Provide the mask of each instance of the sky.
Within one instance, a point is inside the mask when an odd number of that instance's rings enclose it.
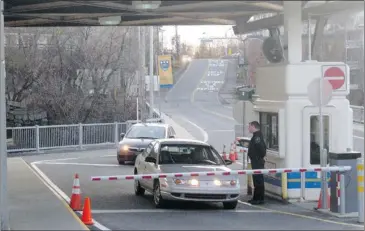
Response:
[[[178,26],[178,33],[181,39],[181,43],[185,43],[194,46],[198,46],[200,42],[199,38],[206,37],[225,37],[226,32],[228,37],[235,36],[232,30],[232,26],[224,26],[210,25],[208,26]],[[164,26],[162,29],[164,30],[163,34],[164,46],[167,48],[171,48],[172,46],[171,40],[175,34],[175,26]]]

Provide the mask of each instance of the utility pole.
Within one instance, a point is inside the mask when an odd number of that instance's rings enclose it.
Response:
[[[3,15],[4,8],[4,4],[3,0],[1,0],[0,3],[0,143],[0,204],[0,226],[1,230],[10,230],[9,223],[9,218],[7,202],[7,156],[6,133],[6,82],[5,80],[6,76],[5,67],[5,42],[4,19],[4,13]]]
[[[180,55],[180,47],[178,31],[178,27],[179,26],[175,25],[175,37],[176,53],[176,60],[179,61]]]
[[[144,27],[139,27],[139,53],[139,95],[141,99],[140,101],[139,99],[141,114],[140,112],[141,121],[145,121],[146,118],[145,113],[146,109],[145,100],[145,34]]]
[[[150,81],[149,86],[150,84],[149,91],[150,110],[150,118],[153,118],[154,98],[154,76],[153,69],[154,63],[153,64],[154,57],[153,59],[154,53],[154,46],[153,28],[154,30],[153,26],[150,26],[150,37],[149,56],[149,79]]]

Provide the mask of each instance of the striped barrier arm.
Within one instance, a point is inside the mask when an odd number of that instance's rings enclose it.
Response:
[[[268,169],[246,170],[219,171],[209,172],[199,172],[177,173],[155,174],[149,174],[127,175],[103,176],[95,176],[91,177],[91,181],[105,181],[126,180],[152,179],[171,178],[191,177],[208,176],[217,176],[240,175],[244,175],[267,174],[285,173],[294,172],[324,172],[343,171],[347,171],[351,170],[351,166],[332,166],[330,167],[306,168],[296,168]]]
[[[357,178],[358,204],[359,205],[358,212],[358,220],[360,223],[364,223],[364,159],[362,158],[358,158],[357,161]]]

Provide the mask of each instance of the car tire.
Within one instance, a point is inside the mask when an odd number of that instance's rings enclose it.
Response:
[[[153,193],[153,197],[154,203],[156,208],[163,208],[164,206],[165,201],[163,199],[161,195],[161,193],[159,181],[155,181],[154,186]]]
[[[134,189],[136,197],[137,196],[143,196],[145,193],[145,189],[141,187],[139,180],[135,180],[134,185]],[[135,176],[137,173],[138,172],[135,172]]]
[[[238,202],[237,200],[235,201],[223,202],[223,205],[224,209],[235,209],[237,206]]]

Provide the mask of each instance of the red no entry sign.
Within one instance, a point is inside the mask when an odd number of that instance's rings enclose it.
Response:
[[[324,67],[323,68],[323,78],[327,79],[332,86],[333,89],[336,90],[347,86],[345,84],[346,80],[346,76],[345,71],[346,70],[345,66],[326,66]]]

